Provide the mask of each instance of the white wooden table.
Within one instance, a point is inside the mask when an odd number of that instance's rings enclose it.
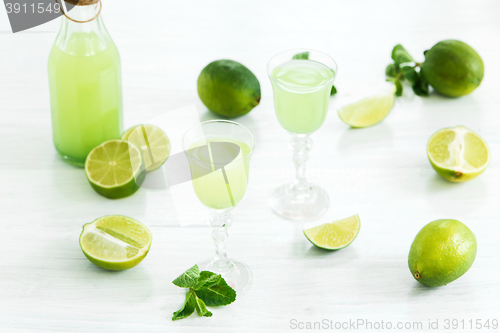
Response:
[[[253,288],[229,307],[212,309],[213,318],[192,317],[172,323],[170,315],[182,305],[184,292],[170,283],[177,275],[214,251],[208,227],[181,227],[170,220],[167,199],[172,197],[168,190],[153,191],[141,190],[131,197],[114,201],[98,196],[88,184],[83,171],[60,161],[52,145],[46,62],[60,22],[55,21],[22,33],[10,34],[6,13],[0,9],[0,209],[1,223],[0,260],[0,332],[265,332],[292,331],[301,323],[329,320],[341,323],[359,320],[392,324],[422,322],[422,332],[428,329],[429,320],[438,320],[442,330],[446,319],[474,320],[500,319],[500,203],[500,107],[500,40],[499,1],[291,1],[167,1],[147,2],[106,0],[103,9],[104,20],[121,53],[126,127],[149,120],[168,111],[195,104],[203,120],[216,117],[208,113],[197,97],[196,82],[200,70],[211,61],[223,58],[239,61],[253,71],[262,83],[262,103],[246,116],[236,119],[254,132],[259,142],[251,166],[251,179],[246,199],[234,210],[235,220],[229,240],[229,254],[247,263],[254,272]],[[264,65],[276,52],[297,47],[307,47],[327,52],[338,61],[337,97],[332,98],[329,115],[321,129],[313,135],[315,144],[308,167],[309,180],[322,183],[330,195],[331,207],[326,216],[305,226],[322,223],[359,213],[362,221],[361,233],[351,246],[335,253],[316,250],[301,233],[303,224],[286,221],[273,214],[266,202],[273,187],[292,179],[294,173],[287,135],[275,119],[271,88]],[[480,89],[461,99],[448,99],[433,94],[428,98],[415,97],[410,93],[400,99],[391,114],[381,124],[364,130],[351,130],[339,120],[335,110],[346,101],[366,96],[384,84],[384,73],[393,46],[401,42],[418,60],[423,60],[422,52],[441,40],[451,38],[466,41],[479,52],[485,63],[486,75]],[[407,255],[414,236],[427,223],[438,218],[454,218],[463,221],[478,237],[478,254],[472,269],[458,280],[442,288],[426,288],[413,279],[407,267]],[[148,224],[155,238],[148,257],[137,268],[116,274],[97,268],[83,256],[77,241],[82,225],[106,214],[124,214]],[[493,157],[488,170],[478,178],[465,184],[450,184],[436,175],[426,158],[425,145],[430,135],[440,128],[462,124],[478,132],[488,141]],[[193,203],[175,203],[176,215],[182,219]]]

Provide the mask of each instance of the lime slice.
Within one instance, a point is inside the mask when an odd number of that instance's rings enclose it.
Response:
[[[99,218],[92,222],[84,225],[79,240],[80,247],[85,255],[91,262],[100,267],[110,270],[123,270],[131,268],[140,263],[146,256],[150,248],[152,239],[152,235],[149,229],[141,223],[129,217],[118,215],[110,215]]]
[[[308,240],[317,247],[329,250],[336,250],[344,248],[351,244],[358,235],[360,228],[360,220],[357,214],[356,215],[340,220],[325,224],[309,229],[303,231]]]
[[[462,126],[458,126],[453,128],[446,128],[439,131],[432,135],[427,144],[427,153],[430,163],[437,173],[447,180],[454,182],[464,182],[473,179],[483,172],[489,164],[490,158],[489,148],[483,138],[476,133]]]
[[[87,178],[95,191],[105,197],[114,199],[126,197],[136,192],[139,188],[145,178],[144,165],[139,149],[129,142],[122,140],[109,140],[94,148],[87,157],[85,164],[85,170]]]
[[[395,85],[387,93],[379,94],[365,98],[354,103],[344,106],[337,111],[341,120],[353,128],[362,128],[371,126],[376,124],[383,120],[389,113],[394,105],[395,97]]]
[[[129,129],[123,133],[122,140],[126,140],[137,146],[141,151],[144,159],[146,170],[149,172],[158,169],[168,159],[170,152],[170,142],[166,134],[159,128],[152,125],[139,125]]]

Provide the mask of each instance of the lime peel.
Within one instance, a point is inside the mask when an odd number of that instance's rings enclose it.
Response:
[[[146,226],[136,220],[129,217],[118,215],[108,215],[97,219],[90,223],[84,225],[79,241],[81,249],[89,261],[102,268],[115,271],[129,269],[140,263],[146,256],[150,249],[152,238],[152,234]],[[112,229],[113,233],[106,233],[98,226],[103,223],[108,231]],[[113,236],[113,234],[122,236],[121,239]],[[122,240],[127,238],[130,242]]]
[[[490,152],[488,146],[482,137],[478,134],[463,126],[458,126],[453,128],[444,128],[432,135],[427,144],[427,153],[430,163],[437,173],[447,180],[454,182],[464,182],[473,179],[483,172],[489,164],[490,160]]]
[[[383,93],[367,97],[356,102],[341,107],[338,111],[339,116],[342,121],[353,128],[363,128],[375,125],[380,122],[389,114],[393,107],[395,100],[395,93],[396,87],[394,84],[390,90],[385,93]]]
[[[170,142],[165,132],[156,126],[146,124],[144,125],[138,125],[128,129],[122,135],[122,139],[130,142],[139,148],[144,159],[145,167],[147,172],[153,171],[161,167],[168,158],[171,150]]]
[[[309,241],[314,245],[320,248],[330,250],[338,250],[349,246],[356,238],[360,230],[360,219],[357,214],[350,217],[304,230],[304,234]]]
[[[94,148],[87,157],[85,164],[85,172],[88,180],[93,189],[98,193],[108,198],[115,199],[126,197],[136,192],[140,187],[145,177],[144,170],[144,162],[140,150],[132,144],[123,140],[109,140]]]

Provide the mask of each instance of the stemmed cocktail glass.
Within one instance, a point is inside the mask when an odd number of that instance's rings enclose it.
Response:
[[[275,110],[278,120],[282,127],[292,135],[291,144],[293,151],[293,159],[296,169],[296,179],[292,182],[280,186],[273,191],[270,204],[276,214],[294,220],[300,220],[318,217],[327,211],[329,204],[329,197],[325,190],[316,184],[308,183],[305,176],[306,163],[312,144],[311,134],[320,128],[326,118],[332,86],[337,72],[337,66],[334,60],[324,53],[312,50],[302,49],[297,49],[282,52],[276,55],[268,62],[267,69],[273,87]]]
[[[215,242],[216,250],[215,256],[199,264],[200,268],[214,272],[222,275],[226,282],[238,291],[243,291],[251,284],[252,274],[248,266],[241,262],[233,259],[228,259],[226,252],[226,241],[228,237],[228,229],[232,224],[233,218],[230,211],[243,199],[247,189],[249,174],[249,164],[255,145],[255,139],[252,133],[242,125],[235,122],[224,120],[213,120],[200,123],[187,130],[183,137],[183,147],[190,165],[192,181],[195,193],[202,204],[211,209],[209,220],[213,230],[212,236]]]

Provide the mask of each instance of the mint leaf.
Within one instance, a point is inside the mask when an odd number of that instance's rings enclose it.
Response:
[[[186,295],[185,301],[183,307],[179,310],[173,313],[172,321],[173,319],[173,321],[182,319],[188,317],[194,312],[197,305],[195,300],[195,296],[192,292],[188,292]]]
[[[395,95],[399,97],[402,96],[403,90],[403,84],[402,86],[401,80],[394,78],[389,78],[385,80],[394,83],[396,88]]]
[[[402,74],[404,78],[408,80],[411,84],[415,84],[419,79],[419,74],[418,74],[413,66],[404,66],[400,68]]]
[[[309,58],[309,52],[305,52],[301,53],[294,55],[292,59],[297,59],[308,60]]]
[[[411,56],[404,48],[401,44],[399,44],[394,47],[392,52],[391,57],[394,61],[396,66],[398,66],[403,63],[411,62],[415,62]]]
[[[235,301],[236,297],[236,291],[230,287],[222,277],[217,284],[202,290],[197,290],[196,293],[199,298],[202,299],[207,306],[222,306],[227,305]]]
[[[394,64],[389,64],[386,69],[386,76],[391,77],[395,77],[397,76],[399,71],[399,67]]]
[[[201,273],[200,271],[200,276],[197,283],[193,288],[194,290],[198,290],[207,288],[217,284],[220,280],[221,279],[221,275],[217,274],[207,271],[202,271]]]
[[[306,52],[295,54],[292,59],[307,60],[309,59],[309,52],[306,51]],[[330,94],[331,96],[337,93],[337,91],[336,87],[332,85],[331,94]]]
[[[200,274],[199,269],[197,265],[195,265],[186,271],[181,275],[175,279],[172,283],[177,286],[183,288],[188,288],[193,287],[197,283],[200,276]]]
[[[395,82],[396,90],[395,95],[399,97],[401,97],[403,93],[403,86],[400,80],[396,80]]]
[[[212,313],[211,312],[207,310],[205,303],[199,298],[198,298],[195,293],[194,300],[195,298],[195,304],[196,312],[197,312],[199,316],[211,317],[212,315]]]
[[[428,96],[429,94],[429,85],[428,83],[423,76],[423,75],[420,74],[418,77],[417,83],[416,81],[412,87],[412,88],[415,94],[419,96]]]
[[[177,320],[185,318],[189,316],[196,310],[199,316],[211,317],[212,313],[207,308],[207,306],[216,306],[227,305],[235,301],[236,297],[236,293],[225,281],[220,274],[216,274],[212,272],[206,271],[200,272],[198,266],[196,264],[173,281],[176,286],[188,289],[183,307],[179,310],[173,313],[172,320]]]

